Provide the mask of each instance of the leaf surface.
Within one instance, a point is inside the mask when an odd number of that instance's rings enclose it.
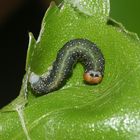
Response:
[[[58,8],[53,2],[44,17],[39,37],[36,42],[30,33],[30,42],[27,57],[27,65],[26,63],[27,76],[29,70],[38,74],[42,74],[47,71],[48,67],[50,67],[55,59],[58,51],[67,41],[77,38],[85,38],[94,42],[98,45],[105,57],[105,71],[104,78],[101,84],[94,86],[83,84],[83,67],[78,63],[74,69],[73,74],[63,88],[44,96],[38,97],[33,96],[32,91],[28,87],[28,103],[25,107],[23,106],[15,109],[15,112],[0,112],[0,139],[7,140],[11,139],[16,140],[24,139],[33,140],[45,140],[43,139],[52,140],[74,140],[72,139],[81,140],[86,140],[98,139],[111,140],[116,139],[131,140],[138,139],[140,134],[140,81],[139,83],[140,75],[140,42],[136,34],[130,33],[120,24],[109,18],[107,12],[104,15],[103,10],[90,15],[80,11],[77,6],[66,1]],[[108,12],[109,8],[108,1],[104,1],[92,0],[92,2],[102,2],[102,3],[95,5],[97,9],[103,8],[100,6],[105,4]],[[85,7],[88,11],[92,13],[91,6],[89,10],[85,3],[82,7]]]

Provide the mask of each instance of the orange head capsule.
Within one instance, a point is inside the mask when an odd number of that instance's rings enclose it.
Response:
[[[85,81],[86,82],[90,84],[97,84],[101,82],[102,80],[102,76],[100,72],[96,72],[91,70],[92,71],[85,72],[83,76],[83,77]]]

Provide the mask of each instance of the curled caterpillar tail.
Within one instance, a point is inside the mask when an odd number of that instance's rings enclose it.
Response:
[[[66,81],[72,73],[74,65],[78,62],[80,62],[83,66],[85,70],[83,77],[86,83],[91,84],[97,84],[101,82],[104,74],[105,61],[102,53],[100,49],[92,42],[86,39],[75,39],[68,42],[60,49],[58,53],[55,61],[52,65],[51,70],[45,74],[41,75],[43,76],[36,75],[36,74],[32,72],[30,75],[29,81],[32,89],[35,91],[36,95],[42,95],[51,92],[60,88],[64,85]]]

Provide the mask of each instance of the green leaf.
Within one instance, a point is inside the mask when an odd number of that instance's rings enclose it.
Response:
[[[77,5],[73,5],[71,0],[69,4],[67,0],[58,8],[53,2],[45,15],[39,37],[36,42],[32,36],[31,38],[27,56],[27,60],[26,69],[27,73],[24,80],[21,95],[26,94],[28,75],[32,72],[39,74],[43,74],[52,64],[56,57],[58,50],[69,40],[77,38],[86,38],[96,43],[99,47],[104,55],[106,61],[104,78],[101,84],[95,86],[85,85],[82,78],[83,69],[81,65],[77,64],[73,71],[73,75],[72,76],[63,88],[44,96],[38,97],[33,96],[32,91],[29,86],[28,91],[28,104],[21,104],[22,106],[15,109],[15,112],[0,112],[0,139],[5,140],[38,140],[42,140],[46,139],[51,140],[74,140],[72,139],[81,140],[87,140],[98,139],[111,140],[115,139],[130,140],[139,139],[140,131],[140,81],[139,83],[140,75],[140,41],[136,34],[130,33],[120,24],[113,20],[107,18],[107,14],[101,14],[101,18],[99,18],[99,13],[90,15],[77,9]],[[101,9],[104,2],[107,2],[104,0],[93,6],[89,7],[83,7],[89,11],[93,11],[90,9],[94,8]],[[106,11],[109,11],[109,5],[106,5]],[[16,101],[17,104],[20,105],[20,103]],[[89,1],[84,0],[89,4]],[[91,1],[95,3],[95,0]]]
[[[29,33],[29,44],[27,53],[26,64],[26,70],[27,72],[29,68],[31,63],[32,63],[32,56],[34,52],[33,52],[36,46],[36,41],[32,33]]]
[[[97,17],[102,18],[107,17],[109,16],[110,6],[109,0],[64,0],[65,2],[70,4],[82,13],[83,13],[90,16],[96,16],[97,19]]]

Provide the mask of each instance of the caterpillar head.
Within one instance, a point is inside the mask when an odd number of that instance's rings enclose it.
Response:
[[[85,72],[83,76],[84,79],[86,83],[91,84],[97,84],[101,82],[103,77],[101,73],[102,72],[96,71],[91,70],[86,72]]]

